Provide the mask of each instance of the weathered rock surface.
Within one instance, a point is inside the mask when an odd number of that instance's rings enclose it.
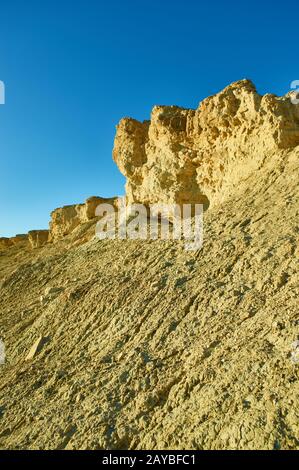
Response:
[[[265,161],[279,150],[292,148],[299,144],[299,105],[292,104],[289,95],[281,98],[271,94],[259,95],[251,81],[242,80],[227,87],[221,92],[202,101],[196,110],[179,108],[175,106],[154,106],[150,120],[142,123],[130,118],[123,118],[117,127],[113,156],[120,170],[127,178],[126,190],[128,202],[155,203],[204,203],[205,205],[221,203],[233,192],[234,188],[265,164]]]
[[[10,238],[10,240],[12,243],[12,245],[21,245],[25,246],[30,244],[29,243],[28,234],[18,234],[13,237]]]
[[[44,245],[48,242],[49,238],[49,230],[33,230],[28,232],[28,238],[32,248],[36,248],[40,247]]]
[[[11,240],[9,238],[5,237],[0,237],[0,250],[4,250],[8,248],[13,245]]]
[[[169,143],[173,137],[176,146],[178,133],[186,140],[184,112],[171,107],[171,124],[165,124],[165,111],[158,111],[153,125],[127,120],[119,127],[124,131],[123,142],[119,129],[116,143],[118,164],[128,175],[128,197],[151,202],[156,189],[158,198],[181,200],[188,196],[199,202],[205,194],[212,203],[204,216],[204,243],[201,251],[185,252],[183,241],[139,240],[93,240],[97,218],[72,212],[81,222],[71,232],[73,215],[56,217],[54,227],[55,243],[49,243],[35,250],[24,249],[22,243],[0,253],[0,335],[5,345],[5,364],[0,366],[0,393],[1,415],[0,448],[8,449],[299,449],[299,316],[298,307],[299,285],[299,148],[297,142],[296,109],[289,108],[288,99],[271,97],[258,98],[251,84],[242,82],[207,100],[206,128],[199,111],[186,111],[191,141],[191,148],[195,148],[195,133],[205,147],[201,157],[211,170],[208,182],[198,180],[200,166],[196,165],[196,186],[186,185],[186,169],[189,164]],[[151,125],[151,132],[160,134],[173,182],[163,185],[160,177],[166,161],[158,140],[142,146]],[[214,120],[222,134],[223,146],[217,135],[207,144]],[[229,127],[223,131],[216,102],[229,120]],[[52,338],[37,352],[36,338]],[[157,154],[148,154],[148,145],[157,148]],[[195,131],[197,113],[202,131]],[[24,361],[33,344],[32,359]],[[242,123],[234,122],[232,108]],[[218,159],[225,163],[218,172]],[[178,113],[178,120],[172,122],[173,114]],[[151,188],[149,174],[154,178]],[[202,163],[202,175],[207,171]]]
[[[88,231],[84,225],[96,217],[95,212],[98,205],[104,203],[113,204],[117,210],[117,198],[105,198],[93,196],[86,200],[83,204],[70,205],[55,209],[51,214],[50,230],[32,230],[25,234],[17,235],[11,238],[3,237],[0,238],[0,250],[3,251],[15,246],[21,245],[24,247],[38,248],[43,246],[47,243],[52,243],[64,238],[65,236],[74,232],[82,226],[82,231],[85,232],[84,236],[80,236],[80,230],[78,230],[79,233],[71,243],[80,243],[85,242],[94,236],[95,233]]]
[[[60,208],[55,209],[51,214],[50,231],[51,237],[51,241],[61,238],[70,233],[80,224],[80,222],[84,207],[84,204],[79,204],[75,205],[71,205]]]
[[[40,353],[45,344],[48,342],[48,338],[40,336],[32,346],[27,356],[26,357],[26,361],[32,360],[38,353]]]
[[[95,196],[88,198],[84,204],[71,205],[56,209],[51,213],[50,232],[50,240],[53,241],[60,239],[74,231],[78,226],[95,218],[95,211],[97,206],[102,203],[109,203],[114,204],[115,198],[103,198]]]

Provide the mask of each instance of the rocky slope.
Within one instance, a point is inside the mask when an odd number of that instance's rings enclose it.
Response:
[[[61,449],[145,449],[299,449],[299,422],[298,351],[299,328],[298,295],[299,224],[298,109],[285,98],[258,97],[251,83],[242,81],[203,102],[198,111],[155,107],[150,124],[126,119],[119,124],[115,144],[114,157],[127,178],[127,199],[147,202],[164,201],[204,201],[209,207],[204,216],[204,246],[199,252],[185,252],[183,241],[162,241],[98,240],[94,238],[96,218],[84,215],[66,230],[60,229],[70,220],[59,212],[53,218],[55,235],[50,242],[33,250],[25,239],[0,243],[0,335],[6,346],[6,363],[0,367],[0,448]],[[194,165],[186,155],[187,146],[196,161]],[[78,217],[78,211],[71,211],[70,219]],[[221,127],[221,115],[229,124]],[[166,167],[171,175],[165,180]]]
[[[151,120],[141,123],[133,119],[125,118],[118,125],[113,154],[115,161],[127,179],[126,191],[129,202],[151,203],[156,202],[194,203],[215,204],[223,203],[237,185],[246,179],[253,171],[257,171],[264,163],[268,159],[280,150],[293,148],[299,144],[299,106],[291,103],[290,96],[280,97],[269,94],[262,96],[258,94],[252,82],[248,80],[242,80],[229,86],[218,94],[202,101],[197,110],[185,109],[174,106],[154,106],[151,116]]]

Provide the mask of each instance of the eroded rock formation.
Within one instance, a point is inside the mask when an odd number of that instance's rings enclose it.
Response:
[[[281,98],[269,93],[263,96],[258,94],[253,83],[249,80],[241,80],[230,85],[217,94],[202,101],[197,109],[186,109],[175,106],[154,106],[150,121],[139,122],[130,118],[123,118],[118,125],[114,144],[113,157],[120,170],[127,177],[126,190],[127,202],[148,204],[161,203],[203,203],[206,209],[210,204],[217,205],[224,201],[254,172],[258,170],[274,157],[282,155],[299,144],[299,105],[294,103],[294,91]],[[0,238],[0,247],[2,251],[21,243],[25,246],[39,247],[48,242],[54,242],[71,233],[81,225],[95,218],[95,209],[101,203],[112,203],[117,209],[117,198],[103,198],[94,196],[87,199],[85,203],[61,207],[51,212],[50,231],[33,231],[26,235],[18,235],[9,239]],[[91,236],[85,234],[86,240]]]
[[[55,210],[51,225],[53,243],[48,243],[36,250],[22,248],[30,244],[26,236],[0,240],[0,246],[10,246],[0,255],[0,336],[6,353],[0,376],[0,442],[3,449],[108,449],[135,450],[208,449],[295,450],[299,448],[299,322],[298,307],[299,285],[299,237],[298,218],[299,196],[299,153],[298,136],[298,108],[290,104],[289,98],[259,97],[250,82],[241,82],[206,100],[197,111],[158,107],[154,109],[151,124],[125,119],[119,126],[114,155],[128,179],[128,199],[148,201],[200,201],[205,194],[212,202],[204,217],[204,243],[201,251],[186,251],[183,240],[96,240],[94,210],[101,198],[92,198],[84,204]]]
[[[50,232],[50,240],[54,241],[61,238],[70,233],[81,224],[85,223],[95,218],[95,211],[97,206],[102,203],[109,203],[114,204],[116,198],[104,198],[93,196],[86,200],[84,204],[71,205],[56,209],[51,213]]]
[[[22,245],[27,246],[29,243],[28,234],[18,234],[8,240],[10,240],[12,244],[12,245],[17,246],[15,245],[19,246]]]
[[[11,245],[12,247],[12,243],[10,239],[6,237],[0,237],[0,249],[6,249],[10,247]]]
[[[52,243],[57,241],[72,233],[76,228],[94,219],[96,207],[102,203],[108,203],[117,206],[117,198],[104,198],[93,196],[86,200],[83,204],[70,205],[55,209],[51,214],[50,230],[33,230],[28,232],[28,234],[17,235],[11,238],[3,237],[0,238],[0,251],[5,251],[17,245],[34,248],[38,248],[43,246],[47,243]],[[89,232],[84,239],[86,241],[92,236]]]
[[[48,242],[49,238],[49,230],[33,230],[28,232],[28,238],[32,248],[36,248],[40,247],[44,245]]]
[[[242,80],[232,84],[219,93],[202,101],[197,110],[180,108],[176,106],[157,106],[153,108],[150,121],[140,122],[130,118],[123,118],[117,127],[113,156],[120,170],[127,178],[126,191],[128,202],[153,203],[159,202],[168,203],[193,203],[216,204],[224,200],[238,184],[263,164],[268,155],[274,154],[279,149],[289,149],[299,144],[299,106],[292,103],[290,95],[279,97],[272,94],[259,95],[251,81]]]
[[[29,236],[26,234],[18,234],[14,236],[9,238],[7,237],[1,237],[0,240],[0,251],[4,251],[13,247],[28,247],[29,245]]]

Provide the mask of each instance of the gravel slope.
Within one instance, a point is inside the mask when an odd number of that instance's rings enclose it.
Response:
[[[299,336],[298,295],[299,291],[298,258],[299,223],[298,160],[299,152],[295,150],[272,158],[233,193],[224,206],[210,208],[205,214],[205,237],[203,249],[198,252],[186,252],[182,242],[142,241],[90,241],[83,244],[73,243],[79,231],[59,243],[31,251],[12,248],[0,255],[0,335],[6,346],[6,363],[0,367],[0,448],[19,449],[169,449],[299,449],[299,397],[297,352],[292,344]],[[38,337],[46,339],[42,349],[32,360],[24,360]],[[93,233],[93,223],[79,229]]]

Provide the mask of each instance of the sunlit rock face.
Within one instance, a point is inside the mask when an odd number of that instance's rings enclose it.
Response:
[[[28,236],[29,242],[32,248],[38,248],[45,245],[48,242],[49,238],[49,230],[33,230],[28,232]]]
[[[251,173],[267,163],[267,158],[279,150],[292,148],[299,144],[299,106],[292,103],[290,94],[282,98],[271,94],[262,96],[258,94],[253,83],[248,80],[242,80],[232,84],[219,93],[202,101],[196,110],[182,108],[175,106],[155,106],[152,111],[150,121],[139,122],[130,118],[123,118],[118,125],[114,144],[113,157],[120,170],[127,177],[126,190],[128,202],[138,202],[147,204],[159,202],[166,203],[202,203],[206,206],[223,202]]]
[[[106,203],[114,204],[116,199],[117,198],[105,198],[93,196],[86,200],[83,204],[70,205],[55,209],[51,214],[50,229],[50,241],[55,241],[73,232],[78,226],[87,222],[95,218],[95,214],[96,208],[99,204]]]

